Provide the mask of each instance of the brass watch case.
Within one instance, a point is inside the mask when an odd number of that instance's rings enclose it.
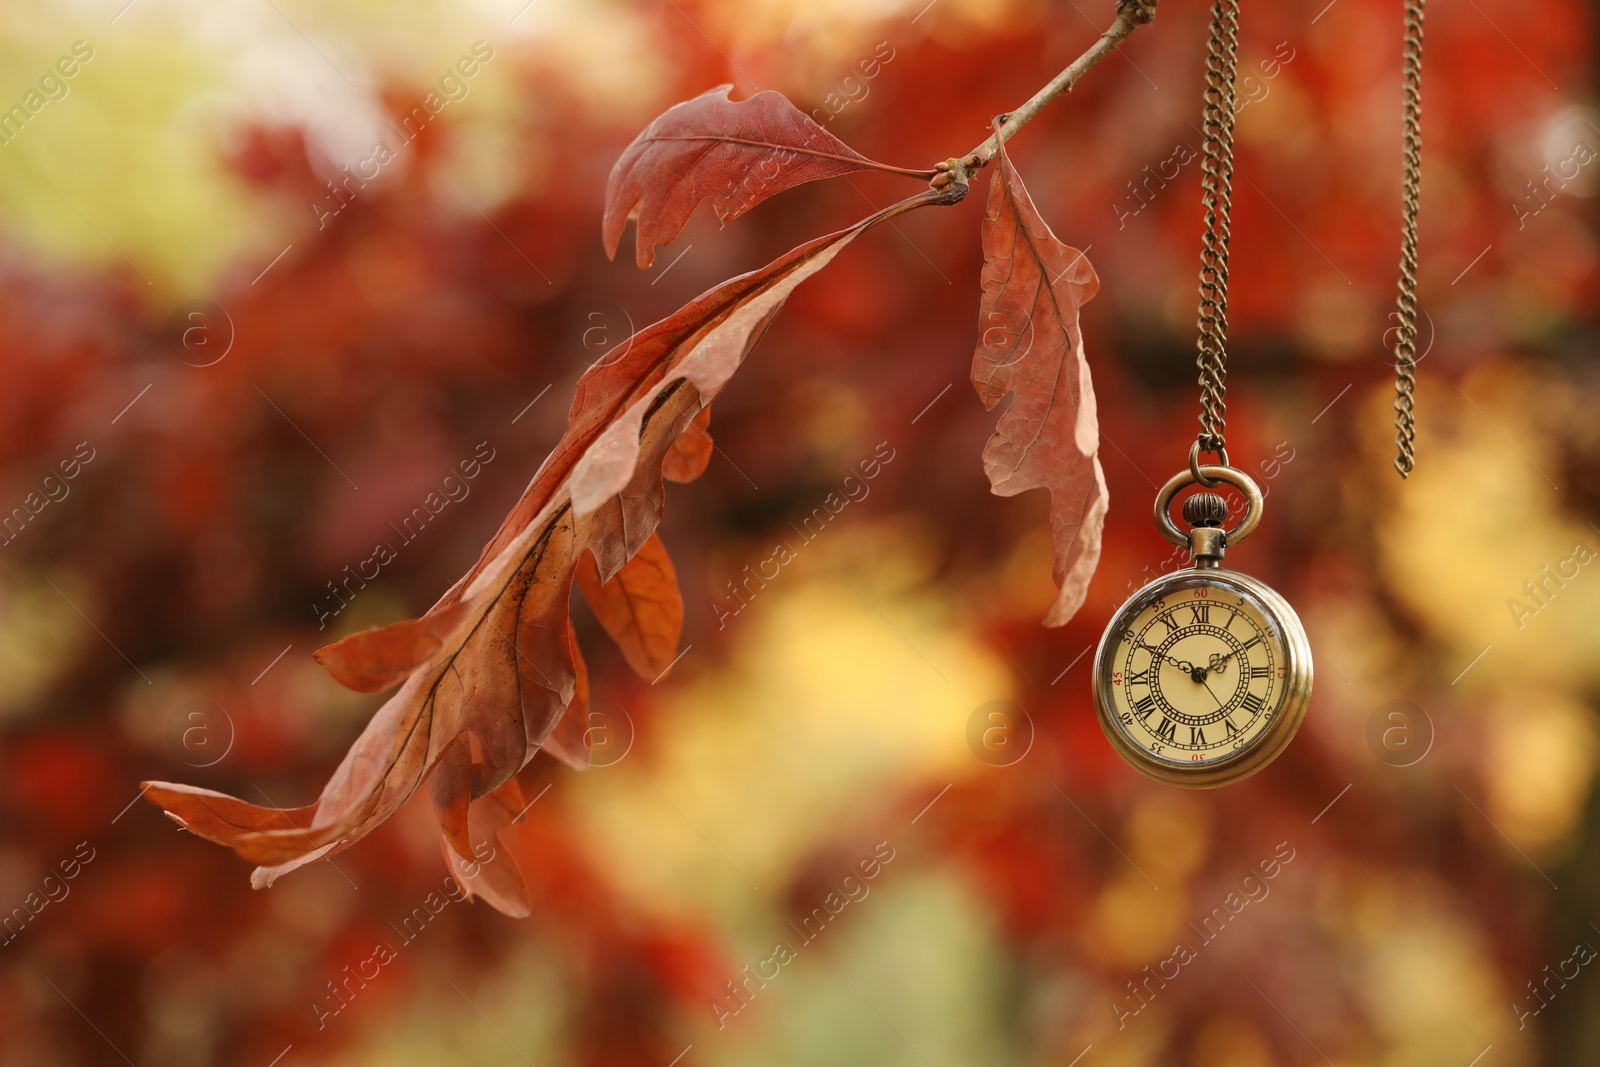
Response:
[[[1228,547],[1243,541],[1257,528],[1264,508],[1264,496],[1252,477],[1228,464],[1225,450],[1221,466],[1199,466],[1197,446],[1191,448],[1189,468],[1172,477],[1157,493],[1153,516],[1159,531],[1169,542],[1189,548],[1195,566],[1157,578],[1133,594],[1114,614],[1098,645],[1094,661],[1093,697],[1101,728],[1114,749],[1132,768],[1155,780],[1186,788],[1213,788],[1237,782],[1261,770],[1287,747],[1305,718],[1313,683],[1312,650],[1302,622],[1287,601],[1264,582],[1220,565]],[[1235,753],[1201,763],[1164,758],[1146,749],[1126,731],[1113,706],[1114,639],[1152,601],[1203,585],[1252,601],[1284,653],[1285,667],[1282,692],[1269,726]],[[1208,487],[1229,483],[1245,495],[1247,510],[1238,523],[1229,529],[1196,527],[1185,533],[1171,519],[1170,508],[1179,490],[1194,484]]]
[[[1101,728],[1119,756],[1140,773],[1159,781],[1184,788],[1213,788],[1237,782],[1261,770],[1286,748],[1304,720],[1313,684],[1312,651],[1303,626],[1289,603],[1264,582],[1242,573],[1217,566],[1198,566],[1159,577],[1133,594],[1116,612],[1098,644],[1095,657],[1093,697]],[[1285,670],[1281,693],[1269,727],[1233,754],[1200,764],[1163,758],[1148,751],[1128,734],[1114,711],[1112,678],[1115,637],[1152,601],[1204,585],[1253,601],[1285,655]]]

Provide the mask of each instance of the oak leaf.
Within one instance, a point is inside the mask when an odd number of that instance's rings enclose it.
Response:
[[[576,572],[577,583],[598,620],[623,651],[624,656],[636,672],[652,682],[674,662],[683,620],[683,604],[671,559],[654,533],[610,580],[602,582],[592,553],[581,555]]]
[[[664,460],[663,473],[667,480],[682,483],[692,482],[704,473],[714,449],[714,444],[708,432],[710,405],[702,409],[684,433],[680,434]]]
[[[347,687],[362,693],[384,692],[400,683],[415,667],[441,648],[443,638],[454,624],[461,620],[468,605],[462,602],[450,609],[376,630],[364,631],[317,651],[314,656],[334,678]]]
[[[869,169],[886,170],[926,179],[934,173],[889,167],[860,155],[810,118],[779,93],[767,89],[737,103],[727,97],[732,86],[724,84],[670,108],[643,130],[618,159],[608,179],[602,234],[607,255],[614,256],[629,219],[636,220],[636,260],[641,269],[653,263],[655,246],[669,244],[677,237],[700,202],[710,199],[720,220],[734,219],[766,198],[806,182]]]
[[[563,714],[586,697],[586,681],[569,620],[571,587],[581,558],[593,554],[597,614],[620,639],[630,662],[650,668],[675,653],[682,606],[658,541],[650,548],[664,505],[663,468],[676,445],[744,360],[794,288],[822,268],[856,237],[889,218],[925,204],[952,202],[955,194],[930,190],[885,209],[844,230],[805,243],[764,267],[723,283],[628,340],[578,380],[566,431],[472,568],[423,617],[345,638],[317,653],[339,680],[364,692],[399,682],[400,688],[377,710],[313,805],[283,810],[262,807],[215,791],[172,783],[146,782],[144,794],[182,826],[259,864],[251,880],[258,888],[307,863],[346,850],[393,814],[427,780],[452,869],[462,886],[509,914],[528,914],[527,885],[497,835],[514,820],[521,795],[513,778],[544,746],[571,764],[587,760],[583,708],[562,731]],[[620,599],[605,586],[620,577],[626,595],[656,614],[636,632],[621,620]],[[642,550],[645,561],[627,572]]]
[[[1014,397],[983,450],[983,462],[994,494],[1008,497],[1036,487],[1049,490],[1055,578],[1060,588],[1044,621],[1049,626],[1064,625],[1082,605],[1099,556],[1108,495],[1098,455],[1099,437],[1096,403],[1079,323],[1079,308],[1097,292],[1100,281],[1082,252],[1059,241],[1039,214],[1001,142],[995,163],[981,235],[985,261],[981,279],[980,334],[972,365],[972,383],[986,407],[992,410],[1008,393]]]
[[[589,715],[590,693],[587,668],[569,619],[567,641],[574,662],[575,676],[574,695],[561,719],[543,744],[543,751],[576,770],[584,770],[590,765],[592,752]]]

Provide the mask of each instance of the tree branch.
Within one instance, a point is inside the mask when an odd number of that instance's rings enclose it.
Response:
[[[1117,17],[1111,26],[1083,53],[1025,103],[1004,117],[1004,121],[994,135],[959,159],[951,159],[936,165],[937,174],[932,183],[936,189],[952,183],[965,185],[973,172],[981,169],[990,162],[1002,141],[1008,140],[1039,113],[1053,99],[1070,91],[1081,76],[1107,56],[1140,26],[1154,20],[1158,0],[1117,0]]]

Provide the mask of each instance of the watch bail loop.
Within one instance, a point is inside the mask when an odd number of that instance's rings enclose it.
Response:
[[[1158,492],[1154,506],[1155,523],[1164,537],[1177,546],[1192,547],[1194,533],[1180,530],[1170,514],[1171,503],[1179,491],[1192,484],[1216,486],[1225,483],[1236,487],[1246,498],[1246,512],[1232,528],[1224,528],[1219,525],[1226,519],[1226,505],[1216,493],[1199,493],[1185,502],[1185,519],[1198,530],[1214,530],[1206,536],[1208,546],[1215,542],[1217,547],[1240,543],[1254,531],[1260,521],[1264,505],[1264,497],[1257,483],[1245,472],[1227,465],[1217,466],[1197,466],[1174,475]],[[1216,504],[1222,504],[1222,514],[1215,515]]]

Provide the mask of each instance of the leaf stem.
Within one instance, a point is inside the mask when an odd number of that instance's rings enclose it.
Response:
[[[1117,16],[1114,22],[1090,47],[1022,105],[1008,114],[994,135],[962,157],[939,164],[936,169],[950,174],[950,178],[936,177],[934,183],[937,188],[946,181],[964,182],[972,172],[980,169],[990,162],[1002,142],[1008,140],[1057,97],[1070,91],[1081,76],[1107,56],[1140,26],[1154,20],[1158,0],[1117,0]]]

